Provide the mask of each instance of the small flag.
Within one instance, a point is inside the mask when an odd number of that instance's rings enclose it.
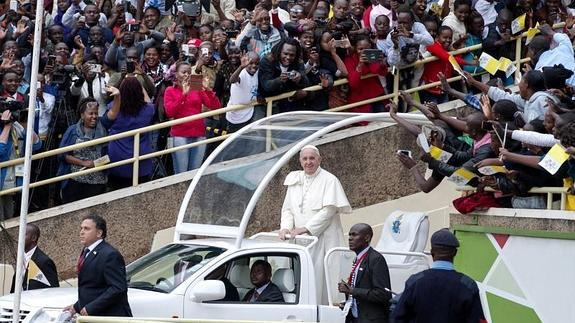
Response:
[[[559,169],[563,164],[563,163],[569,159],[569,155],[566,151],[564,147],[559,144],[555,144],[549,151],[545,156],[539,163],[539,165],[551,174],[554,175]]]
[[[539,23],[538,22],[534,28],[529,28],[527,32],[526,43],[524,44],[528,45],[534,37],[534,36],[540,32],[538,28],[539,27]]]
[[[511,28],[512,34],[516,34],[524,30],[525,28],[526,14],[524,14],[513,20],[511,24]]]
[[[464,168],[459,168],[448,178],[458,186],[462,186],[466,185],[469,181],[476,177],[477,177],[477,175],[470,171]]]
[[[499,61],[488,54],[484,52],[483,52],[479,58],[479,66],[486,70],[488,72],[492,75],[494,75],[497,73],[499,66]]]
[[[499,60],[498,70],[505,72],[507,78],[511,76],[516,70],[517,69],[516,67],[510,59],[503,57],[502,56]]]
[[[459,74],[465,78],[463,71],[461,67],[453,55],[449,55],[449,59],[448,59],[451,65],[455,71],[459,73]]]
[[[435,159],[444,163],[447,163],[452,156],[452,154],[441,149],[437,147],[433,146],[431,146],[430,153],[431,156]]]
[[[51,285],[44,274],[43,273],[34,261],[32,259],[29,261],[28,268],[28,273],[27,280],[35,280],[40,282],[48,286],[49,287],[51,287]]]
[[[481,174],[489,176],[497,173],[506,173],[507,169],[503,166],[485,166],[478,169],[478,170]]]

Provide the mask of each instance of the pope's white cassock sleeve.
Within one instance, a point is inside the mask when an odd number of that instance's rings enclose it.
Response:
[[[330,248],[346,246],[340,218],[340,214],[351,213],[351,207],[339,180],[332,174],[319,167],[315,174],[308,176],[302,171],[290,172],[283,183],[288,187],[281,214],[281,223],[280,228],[290,230],[297,227],[304,227],[314,236],[318,237],[318,243],[312,251],[319,300],[327,305],[327,293],[325,289],[325,281],[323,267],[323,261],[326,253]],[[330,286],[331,289],[338,286]]]

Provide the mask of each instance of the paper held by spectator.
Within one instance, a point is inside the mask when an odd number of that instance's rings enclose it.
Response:
[[[455,71],[461,75],[465,80],[466,78],[466,76],[465,76],[461,67],[453,55],[450,55],[448,60]]]
[[[437,147],[433,146],[431,146],[430,153],[431,156],[435,159],[442,162],[447,163],[449,160],[451,158],[452,154],[441,149]]]
[[[441,17],[442,11],[443,10],[441,6],[436,2],[435,2],[431,4],[430,11],[434,13],[436,16]]]
[[[541,32],[538,30],[539,24],[538,22],[535,27],[531,28],[528,29],[526,39],[525,45],[527,45],[531,42],[535,35],[536,35]]]
[[[94,165],[94,167],[97,167],[105,165],[109,163],[110,163],[110,159],[108,155],[105,155],[93,161]]]
[[[569,158],[569,154],[566,151],[564,147],[559,144],[555,144],[549,151],[545,156],[539,163],[539,165],[551,174],[554,175],[560,168]]]
[[[499,71],[505,72],[507,78],[515,72],[517,68],[509,58],[502,57],[498,60],[494,58],[490,55],[486,53],[482,53],[479,59],[479,66],[486,70],[486,71],[492,75],[494,75]]]
[[[511,24],[511,28],[512,34],[516,34],[524,30],[525,29],[526,15],[527,14],[524,14],[513,20]]]
[[[420,146],[426,153],[430,153],[430,147],[426,137],[424,133],[420,133],[417,138],[417,140]]]
[[[497,173],[506,173],[507,169],[503,166],[485,166],[478,169],[478,170],[481,174],[489,176]]]
[[[476,177],[477,177],[477,175],[470,171],[464,168],[458,168],[449,178],[449,180],[453,182],[458,186],[462,186],[466,185],[469,181]]]

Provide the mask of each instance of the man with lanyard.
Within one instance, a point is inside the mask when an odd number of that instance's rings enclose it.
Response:
[[[353,225],[349,232],[349,248],[357,254],[349,277],[347,282],[342,280],[338,285],[338,290],[346,295],[347,299],[344,309],[344,313],[346,316],[346,323],[381,322],[388,322],[389,316],[389,301],[391,297],[390,287],[391,287],[388,267],[384,258],[379,252],[370,247],[370,242],[373,235],[373,230],[368,224],[362,223]]]
[[[445,228],[434,233],[431,238],[431,253],[434,261],[430,269],[413,275],[407,280],[404,290],[392,315],[395,323],[408,322],[446,323],[457,322],[482,323],[487,322],[484,317],[480,300],[478,287],[475,281],[469,277],[454,270],[453,260],[460,244],[454,234]]]

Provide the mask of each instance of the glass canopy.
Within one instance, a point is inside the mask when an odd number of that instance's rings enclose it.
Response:
[[[301,111],[275,115],[252,123],[231,136],[218,147],[207,159],[195,175],[181,206],[176,229],[176,240],[183,239],[182,235],[200,235],[205,236],[242,238],[251,214],[259,196],[278,170],[292,158],[305,145],[310,143],[325,134],[345,126],[362,121],[389,121],[389,113],[369,114],[311,112]]]

